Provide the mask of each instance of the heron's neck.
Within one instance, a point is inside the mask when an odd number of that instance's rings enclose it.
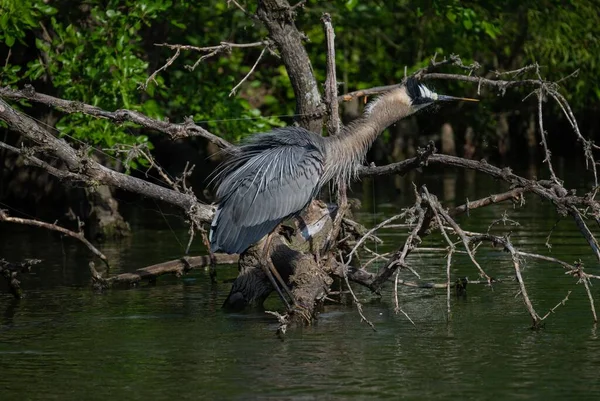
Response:
[[[339,135],[325,138],[328,143],[325,173],[326,180],[334,178],[337,180],[342,179],[348,181],[356,174],[370,147],[383,130],[397,121],[413,113],[414,109],[409,105],[410,101],[403,87],[386,94],[376,100],[368,106],[363,116],[345,127]]]

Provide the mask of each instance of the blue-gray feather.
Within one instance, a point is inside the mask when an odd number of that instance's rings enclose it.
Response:
[[[214,179],[218,183],[217,198],[219,205],[211,226],[210,240],[212,252],[241,253],[269,233],[284,219],[300,212],[319,192],[324,166],[324,151],[323,138],[302,128],[288,127],[263,134],[254,135],[250,140],[238,148],[220,168]]]

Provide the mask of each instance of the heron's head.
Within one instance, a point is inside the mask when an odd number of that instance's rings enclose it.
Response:
[[[406,92],[411,101],[411,105],[415,110],[415,111],[437,102],[446,101],[467,101],[478,102],[477,99],[454,97],[453,96],[441,95],[436,93],[417,81],[414,77],[409,77],[406,82]]]

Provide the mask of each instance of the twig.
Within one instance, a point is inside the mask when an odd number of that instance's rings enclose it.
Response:
[[[415,323],[414,322],[406,312],[400,307],[399,303],[398,290],[399,274],[400,270],[397,270],[395,276],[394,294],[395,306],[395,312],[396,314],[401,313],[409,320],[412,325],[416,327]]]
[[[268,45],[264,47],[256,61],[250,70],[234,88],[230,91],[229,95],[230,97],[236,94],[236,92],[241,85],[247,80],[249,76],[253,73],[264,54],[269,47]]]
[[[599,186],[596,162],[592,152],[592,148],[600,149],[599,147],[595,145],[590,141],[585,139],[581,133],[574,115],[566,99],[556,90],[548,90],[548,92],[558,103],[571,125],[579,141],[583,142],[584,153],[586,164],[586,168],[592,168],[594,179],[595,187]],[[594,189],[594,194],[597,192]]]
[[[367,323],[373,330],[373,331],[377,331],[375,327],[371,321],[366,318],[363,312],[361,303],[356,296],[349,282],[348,275],[348,270],[347,265],[344,264],[342,268],[343,270],[343,276],[347,287],[349,291],[353,298],[353,300],[361,317],[361,320]],[[342,257],[340,252],[340,261]]]
[[[441,231],[443,236],[448,244],[447,263],[446,267],[447,283],[447,321],[449,322],[451,318],[450,290],[450,285],[451,281],[450,272],[451,265],[452,255],[455,251],[455,246],[448,236],[438,212],[438,207],[442,208],[438,201],[432,198],[425,185],[422,189],[425,195],[425,199],[427,200],[432,208],[435,218]],[[471,256],[467,245],[467,253]]]
[[[405,260],[411,250],[413,250],[421,240],[418,234],[424,226],[426,215],[426,210],[421,206],[422,200],[419,194],[415,191],[416,200],[413,209],[417,216],[415,225],[406,239],[402,248],[394,253],[386,266],[380,269],[376,276],[369,285],[370,289],[375,292],[379,292],[380,288],[394,273],[398,267],[409,268],[409,267]],[[411,268],[410,270],[416,273]]]
[[[285,336],[289,322],[288,321],[288,315],[286,314],[282,315],[276,311],[270,311],[266,310],[265,313],[268,314],[272,315],[278,319],[279,325],[277,330],[277,334],[281,339]]]
[[[569,297],[572,291],[568,291],[568,292],[564,299],[562,300],[556,305],[552,308],[551,308],[549,312],[547,312],[542,318],[541,316],[541,321],[545,320],[550,314],[554,313],[554,312],[558,307],[563,306],[564,306],[569,299]]]
[[[148,77],[144,83],[139,85],[138,89],[146,90],[148,86],[149,82],[154,82],[158,87],[158,83],[155,78],[160,72],[165,70],[179,57],[181,50],[182,49],[178,48],[177,47],[176,52],[173,56],[169,58],[165,64],[155,71]]]
[[[590,304],[591,309],[594,321],[596,324],[598,321],[597,316],[594,304],[594,300],[589,287],[589,280],[587,277],[583,276],[581,280],[582,280],[586,290]]]
[[[474,242],[489,241],[495,244],[500,244],[509,252],[510,252],[517,279],[520,289],[520,293],[523,299],[527,309],[532,319],[534,328],[538,328],[542,320],[535,310],[529,298],[521,272],[518,254],[508,238],[509,237],[500,237],[487,234],[480,235],[469,238],[469,242]]]
[[[228,7],[232,2],[239,10],[241,10],[244,14],[249,15],[249,14],[246,9],[239,4],[236,0],[227,0]]]
[[[513,200],[522,199],[522,194],[528,191],[524,188],[516,188],[509,191],[503,193],[491,195],[487,197],[477,200],[468,202],[464,204],[449,210],[450,216],[455,216],[469,211],[475,209],[486,206],[492,204],[499,203],[508,200]]]
[[[489,233],[494,225],[501,223],[505,226],[507,222],[511,224],[513,226],[520,226],[520,223],[514,220],[508,218],[508,215],[506,210],[505,210],[502,215],[500,219],[497,219],[491,222],[489,226],[488,225],[487,233]]]
[[[58,232],[76,239],[83,243],[89,250],[103,261],[108,268],[109,264],[107,257],[89,242],[85,237],[83,231],[77,233],[54,224],[46,223],[38,220],[10,217],[7,215],[5,210],[0,209],[0,221],[39,227]]]
[[[359,247],[369,238],[370,238],[373,233],[385,226],[391,222],[399,219],[405,217],[407,212],[403,212],[385,220],[374,227],[364,234],[354,246],[350,253],[346,257],[346,264],[350,264],[352,260],[352,256],[356,253]]]
[[[538,99],[538,120],[542,142],[545,154],[545,158],[543,162],[547,163],[552,181],[560,185],[561,183],[558,179],[554,171],[551,161],[551,152],[548,147],[546,139],[546,132],[543,125],[543,118],[542,105],[544,94],[544,86],[542,86],[535,91],[537,95]]]
[[[454,220],[449,215],[441,206],[437,200],[433,199],[428,195],[427,198],[431,206],[434,210],[434,213],[439,213],[450,226],[451,226],[453,230],[460,238],[470,259],[479,271],[481,276],[487,279],[491,285],[491,278],[487,275],[474,256],[473,252],[470,248],[470,241],[467,235]],[[423,189],[427,195],[428,194],[427,190],[425,186],[423,186]]]

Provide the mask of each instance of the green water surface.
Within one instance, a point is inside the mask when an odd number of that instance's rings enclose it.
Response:
[[[488,274],[504,280],[493,287],[470,285],[466,299],[452,296],[452,314],[448,323],[445,291],[400,287],[400,303],[415,325],[395,313],[390,285],[379,298],[355,286],[366,316],[376,325],[376,333],[361,321],[353,306],[328,304],[315,325],[291,330],[283,342],[274,335],[278,323],[262,312],[228,314],[220,310],[236,272],[235,266],[219,267],[217,285],[211,285],[208,272],[200,269],[183,278],[164,277],[155,285],[97,293],[90,288],[89,251],[75,242],[38,229],[1,225],[0,230],[0,257],[16,261],[25,258],[45,259],[21,280],[26,297],[15,301],[0,283],[0,400],[82,400],[325,399],[386,399],[531,400],[600,399],[600,343],[583,286],[554,264],[523,260],[523,273],[533,305],[543,315],[572,291],[568,302],[556,310],[541,331],[530,331],[531,321],[520,297],[508,255],[486,245],[478,250],[478,259]],[[513,243],[521,250],[546,254],[572,262],[581,258],[588,271],[598,274],[598,265],[571,219],[562,219],[551,236],[551,254],[543,243],[557,220],[553,207],[529,195],[525,208],[515,210],[510,203],[498,204],[459,219],[465,229],[482,232],[505,212],[521,226],[497,224],[491,231],[497,234],[510,232]],[[424,177],[418,174],[396,181],[359,182],[352,194],[364,203],[358,219],[370,227],[413,203],[411,180],[424,184],[449,206],[507,189],[505,185],[471,173],[439,172]],[[175,217],[150,205],[125,205],[135,234],[126,241],[100,246],[112,262],[114,274],[182,256],[187,230]],[[440,252],[417,252],[409,260],[424,280],[444,282],[445,260]],[[455,257],[451,275],[477,279],[477,271],[465,256]],[[377,251],[395,250],[402,242],[406,228],[382,232],[385,243]],[[567,185],[580,188],[590,185],[582,175],[573,174]],[[430,237],[423,246],[442,246],[439,236]],[[267,300],[268,309],[282,309],[276,297]],[[600,295],[598,283],[591,290],[598,301]],[[199,243],[193,247],[196,254],[204,253]],[[416,279],[408,271],[402,278]]]

